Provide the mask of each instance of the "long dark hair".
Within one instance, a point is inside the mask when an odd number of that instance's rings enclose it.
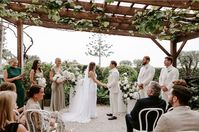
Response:
[[[36,74],[37,66],[40,60],[34,60],[32,67],[32,68]],[[39,66],[38,70],[41,72],[41,68]]]
[[[94,62],[90,62],[89,65],[89,67],[88,72],[92,71],[96,65]]]

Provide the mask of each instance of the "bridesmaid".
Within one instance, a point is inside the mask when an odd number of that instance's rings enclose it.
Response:
[[[55,61],[55,66],[52,67],[50,73],[50,80],[52,81],[51,90],[52,90],[51,95],[51,104],[50,106],[51,110],[56,111],[58,111],[64,108],[65,108],[65,101],[64,86],[64,82],[58,82],[57,79],[55,80],[52,78],[57,74],[61,74],[62,76],[62,73],[61,60],[60,58],[56,58]]]
[[[38,81],[37,78],[43,78],[43,72],[40,67],[41,62],[39,61],[41,60],[34,60],[31,71],[30,72],[30,78],[31,86],[39,83],[36,81]]]
[[[29,79],[30,77],[31,86],[38,84],[39,84],[38,81],[39,78],[44,78],[43,72],[41,68],[41,61],[39,60],[34,60],[31,71],[30,72]],[[40,103],[43,110],[43,103],[44,105],[43,99]],[[41,86],[44,87],[46,86]]]
[[[10,58],[9,65],[10,65],[4,72],[4,80],[5,82],[9,82],[14,83],[16,87],[17,97],[17,106],[20,107],[18,108],[23,107],[24,103],[25,95],[24,96],[24,91],[25,91],[22,83],[22,79],[23,79],[25,74],[23,73],[22,75],[21,68],[18,67],[18,60],[16,58],[12,58],[11,60]]]

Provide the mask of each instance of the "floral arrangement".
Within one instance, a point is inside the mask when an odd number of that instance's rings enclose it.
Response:
[[[59,82],[63,82],[67,80],[69,80],[73,82],[75,81],[75,75],[72,73],[66,70],[62,73],[64,74],[60,74],[60,73],[54,75],[53,80]]]
[[[120,83],[119,81],[120,87],[121,92],[122,90],[123,95],[122,97],[125,104],[127,104],[127,100],[136,99],[140,98],[139,97],[138,89],[137,88],[137,84],[133,82],[130,82],[128,76],[128,74],[127,73],[123,73],[120,77]]]
[[[38,83],[38,85],[42,86],[43,87],[47,86],[46,85],[46,79],[43,77],[38,77],[40,78],[36,78],[36,79]]]

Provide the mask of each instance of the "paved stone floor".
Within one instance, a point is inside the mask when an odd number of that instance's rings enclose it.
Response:
[[[98,117],[96,119],[92,119],[89,123],[67,123],[66,125],[67,131],[65,132],[126,132],[126,126],[124,116],[125,118],[125,113],[120,113],[117,120],[112,120],[110,121],[106,115],[109,111],[109,106],[104,106],[98,105],[97,108]]]

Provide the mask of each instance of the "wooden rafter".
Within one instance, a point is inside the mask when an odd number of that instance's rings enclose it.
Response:
[[[160,10],[163,7],[171,7],[172,9],[181,8],[187,8],[195,10],[199,10],[199,2],[195,1],[193,4],[192,0],[182,0],[178,1],[170,0],[118,0],[116,4],[99,3],[95,3],[96,8],[97,7],[101,7],[104,11],[107,17],[107,21],[109,22],[109,26],[107,28],[105,32],[105,30],[102,32],[109,34],[107,31],[114,30],[115,34],[121,34],[121,31],[123,32],[122,34],[124,34],[137,37],[135,33],[137,31],[135,27],[132,23],[133,17],[136,12],[141,11],[148,10],[147,8],[150,6],[158,6]],[[91,12],[94,3],[82,1],[74,0],[74,4],[82,6],[84,10],[75,14],[74,14],[73,10],[67,8],[63,9],[59,12],[61,17],[66,17],[73,18],[77,21],[82,19],[98,21],[98,17],[102,15],[101,14]],[[12,0],[12,1],[7,8],[16,11],[20,12],[24,12],[26,11],[25,4],[32,4],[41,5],[42,3],[37,2],[33,3],[32,0]],[[53,20],[48,19],[48,14],[40,10],[30,14],[33,16],[40,16],[40,20],[44,22],[48,22],[51,23],[52,27],[56,27],[57,24],[61,28],[64,24],[57,23],[52,21]],[[198,37],[199,35],[199,31],[197,32],[193,32],[184,34],[184,33],[181,34],[179,33],[176,38],[175,42],[180,42],[188,39],[192,39]],[[135,4],[143,4],[143,7],[134,7]],[[140,35],[140,34],[137,36],[150,36],[150,38],[155,38],[155,36],[149,35]],[[125,6],[121,5],[124,3],[129,3],[129,6]],[[187,17],[191,17],[193,16],[189,13]],[[66,25],[66,27],[71,27],[71,25]],[[31,22],[27,22],[33,25],[35,25]],[[65,2],[68,0],[63,0],[61,1]],[[133,34],[128,31],[134,32]],[[93,29],[89,29],[92,30],[93,32]]]
[[[188,0],[118,0],[121,2],[135,3],[139,4],[143,4],[157,6],[169,7],[176,8],[181,8],[186,9],[188,8],[194,10],[199,10],[199,2],[195,2]]]

